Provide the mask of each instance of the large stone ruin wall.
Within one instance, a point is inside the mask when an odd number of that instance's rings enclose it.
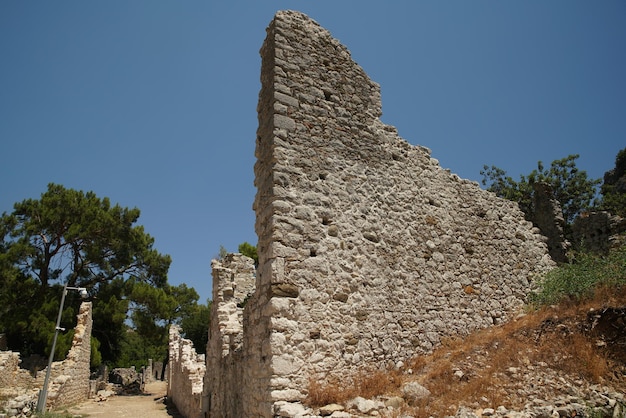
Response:
[[[92,322],[92,302],[83,302],[80,306],[71,347],[66,358],[62,361],[52,363],[46,405],[47,409],[57,409],[67,406],[76,404],[87,399],[89,395],[89,390]],[[0,355],[0,392],[6,399],[16,395],[26,407],[34,406],[37,400],[39,390],[43,387],[46,369],[39,371],[34,378],[25,370],[19,368],[19,353],[3,352]],[[8,400],[7,405],[17,405],[14,401]]]
[[[398,367],[416,354],[428,352],[447,335],[465,335],[473,330],[505,321],[518,309],[533,286],[533,279],[553,266],[543,238],[513,202],[505,201],[440,167],[427,148],[409,145],[394,128],[381,123],[380,89],[351,58],[349,51],[314,21],[295,11],[277,12],[261,50],[262,62],[255,172],[256,195],[255,204],[259,259],[254,293],[238,306],[232,296],[214,295],[214,309],[223,310],[211,320],[207,382],[214,381],[212,390],[206,392],[205,411],[208,416],[295,416],[311,382],[341,375],[345,379],[367,368]],[[233,282],[233,275],[214,275],[214,290]]]
[[[180,334],[180,328],[176,325],[171,325],[169,332],[169,348],[168,352],[169,358],[167,394],[169,400],[175,404],[178,411],[186,418],[198,418],[202,417],[202,406],[203,382],[206,371],[206,361],[204,355],[198,355],[191,340],[183,338]]]

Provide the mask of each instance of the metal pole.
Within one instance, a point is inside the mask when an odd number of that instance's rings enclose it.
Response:
[[[68,287],[67,288],[67,284],[65,284],[58,313],[54,336],[46,373],[42,390],[40,391],[36,410],[39,412],[44,412],[46,404],[47,398],[48,387],[51,371],[51,366],[53,361],[55,350],[58,334],[61,329],[60,326],[61,318]]]

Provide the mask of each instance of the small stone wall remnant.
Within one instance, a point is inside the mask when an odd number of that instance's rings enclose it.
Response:
[[[202,417],[202,403],[203,381],[206,370],[206,360],[204,355],[197,355],[192,341],[181,337],[180,332],[180,327],[176,325],[171,325],[169,332],[169,351],[167,396],[173,403],[181,414],[187,418],[198,418]]]
[[[80,306],[75,330],[71,348],[65,360],[52,363],[46,406],[47,409],[58,409],[66,406],[73,405],[88,399],[90,387],[89,379],[90,375],[91,340],[92,324],[92,302],[83,302]],[[39,390],[43,387],[46,371],[42,370],[33,378],[27,371],[19,368],[19,353],[3,352],[0,356],[0,394],[7,396],[27,395],[32,399],[25,403],[33,407],[36,404]]]
[[[616,248],[623,244],[626,240],[624,233],[626,230],[626,219],[605,211],[600,211],[586,213],[576,218],[572,226],[574,246],[577,249],[589,251],[599,254],[607,254],[611,248]]]
[[[254,294],[246,300],[243,316],[243,344],[239,332],[225,338],[230,319],[212,321],[211,335],[220,335],[217,389],[204,405],[208,417],[259,416],[295,416],[305,412],[300,402],[304,399],[309,381],[338,376],[345,378],[367,368],[397,367],[414,355],[430,351],[445,335],[461,335],[505,320],[522,305],[535,276],[554,267],[543,238],[514,203],[503,199],[441,168],[428,149],[405,142],[393,127],[381,123],[380,87],[351,59],[350,52],[317,23],[299,12],[281,11],[271,21],[261,53],[262,61],[255,171],[256,198],[254,203],[259,259]],[[214,309],[225,309],[226,302],[214,299]]]
[[[54,377],[55,367],[55,363],[53,363],[53,373],[51,377],[52,384],[49,390],[47,404],[49,409],[57,409],[65,406],[74,405],[89,398],[90,361],[91,351],[91,337],[93,320],[92,317],[92,302],[83,302],[80,306],[72,345],[65,360],[63,360],[58,368],[59,372],[58,376]]]
[[[532,221],[540,229],[542,234],[547,237],[547,244],[549,253],[553,260],[557,262],[567,262],[567,252],[571,245],[566,239],[564,231],[565,225],[565,221],[560,202],[555,199],[551,186],[543,182],[538,182],[533,185],[534,192],[533,197],[533,204],[534,208],[532,216]]]
[[[245,416],[243,402],[246,398],[243,392],[247,375],[252,370],[246,370],[247,365],[243,349],[243,334],[244,330],[243,317],[244,308],[255,289],[255,273],[254,260],[240,254],[229,254],[222,260],[212,260],[213,289],[211,315],[211,323],[209,327],[209,340],[207,346],[207,373],[205,378],[204,399],[204,411],[224,411],[222,416]],[[257,368],[253,368],[252,372],[256,372]]]
[[[17,396],[20,389],[31,388],[34,383],[34,379],[27,370],[20,368],[20,353],[11,351],[2,351],[0,354],[0,393],[3,398],[11,396]]]

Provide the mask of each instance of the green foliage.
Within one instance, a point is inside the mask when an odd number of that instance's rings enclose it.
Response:
[[[121,342],[125,335],[125,323],[130,302],[126,296],[125,287],[125,283],[123,279],[117,278],[108,283],[100,283],[95,290],[97,296],[93,302],[93,319],[92,336],[98,340],[100,344],[100,350],[102,357],[102,361],[106,363],[114,363],[121,354]]]
[[[191,311],[189,312],[182,318],[181,323],[182,333],[184,337],[192,341],[195,349],[198,354],[205,354],[208,340],[208,328],[210,321],[211,300],[207,300],[207,305],[199,304],[195,305]]]
[[[98,283],[106,282],[118,277],[137,277],[159,286],[165,283],[171,257],[161,255],[151,247],[155,241],[139,226],[133,226],[139,216],[140,210],[123,208],[118,205],[112,206],[107,198],[100,199],[92,192],[77,191],[49,183],[48,189],[39,200],[28,199],[14,205],[14,211],[11,215],[4,214],[1,219],[5,249],[11,259],[24,275],[35,278],[44,290],[52,281],[60,281],[74,287],[91,287]]]
[[[616,156],[615,168],[609,171],[604,174],[604,182],[601,188],[602,200],[600,205],[601,209],[605,210],[613,214],[626,217],[626,148],[623,148]]]
[[[185,318],[193,314],[197,308],[197,301],[199,297],[196,291],[183,284],[176,286],[167,285],[161,288],[154,287],[144,282],[130,280],[126,283],[127,291],[132,301],[132,312],[130,317],[137,335],[126,333],[126,342],[132,336],[133,344],[122,345],[124,361],[135,365],[139,362],[144,362],[148,358],[164,360],[168,345],[168,332],[170,324],[179,323]],[[132,345],[139,339],[142,347],[140,351]],[[141,357],[149,353],[153,357]]]
[[[489,187],[486,188],[499,196],[517,202],[528,218],[532,220],[534,211],[533,204],[533,185],[538,182],[543,182],[549,184],[553,192],[553,197],[560,202],[566,222],[570,225],[578,214],[591,208],[596,194],[596,188],[600,181],[596,179],[589,179],[586,172],[577,168],[575,162],[579,155],[570,155],[565,158],[553,161],[549,169],[546,169],[540,160],[536,169],[526,176],[521,174],[519,182],[506,175],[504,170],[494,166],[489,167],[485,165],[480,173],[483,175],[482,184]]]
[[[121,343],[126,337],[126,320],[129,304],[133,297],[139,297],[128,283],[140,283],[144,286],[156,289],[169,288],[166,280],[171,257],[158,253],[153,247],[154,239],[144,231],[143,227],[134,225],[139,217],[140,210],[111,205],[108,198],[99,199],[92,191],[86,193],[50,183],[46,192],[38,199],[28,199],[15,204],[13,213],[0,216],[0,330],[6,333],[9,347],[19,351],[24,355],[39,354],[47,358],[53,338],[63,285],[88,288],[93,304],[94,365],[100,362],[114,363],[121,355]],[[55,359],[63,359],[71,345],[77,312],[80,301],[76,292],[68,292],[60,324],[68,332],[60,332],[55,352]],[[142,306],[149,301],[140,298],[133,306]],[[169,315],[175,315],[177,306]],[[141,332],[150,328],[146,324]]]
[[[92,336],[90,340],[90,345],[91,349],[90,356],[90,368],[95,369],[99,367],[102,363],[102,356],[99,349],[100,347],[100,343],[97,339]]]
[[[580,300],[592,296],[595,289],[601,286],[610,287],[621,287],[626,286],[626,245],[612,251],[605,257],[589,254],[581,253],[573,263],[563,265],[550,271],[540,283],[540,291],[530,295],[530,301],[533,306],[551,305],[567,299]]]
[[[218,256],[217,255],[218,260],[223,260],[228,255],[228,251],[224,246],[220,245]]]
[[[135,330],[126,326],[124,336],[120,342],[120,355],[115,363],[115,367],[122,367],[127,368],[133,366],[138,370],[147,365],[147,359],[163,360],[166,353],[165,348],[146,343],[146,339]]]
[[[512,177],[506,175],[504,170],[495,166],[489,167],[485,164],[480,173],[483,177],[481,182],[484,186],[488,185],[487,190],[493,192],[499,197],[517,202],[521,210],[527,215],[531,213],[532,209],[532,186],[528,181],[526,177],[522,175],[519,182],[515,181]]]
[[[238,248],[239,253],[251,258],[255,261],[255,265],[258,265],[258,260],[257,247],[247,242],[243,242],[245,243],[240,244]]]

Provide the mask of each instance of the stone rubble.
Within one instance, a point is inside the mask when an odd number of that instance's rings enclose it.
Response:
[[[583,389],[576,387],[573,383],[562,383],[573,395],[564,395],[546,402],[544,393],[524,389],[523,385],[530,383],[521,381],[516,385],[519,389],[519,396],[529,400],[521,410],[512,410],[500,405],[489,405],[484,399],[482,403],[488,405],[472,407],[464,406],[459,407],[454,415],[445,416],[445,418],[480,418],[485,417],[508,418],[542,418],[565,417],[586,417],[590,418],[599,417],[622,418],[626,417],[626,397],[624,393],[614,391],[607,387],[592,385]],[[400,403],[397,398],[393,406],[385,401],[393,398],[367,399],[358,397],[344,405],[333,404],[315,409],[308,408],[300,404],[292,404],[284,402],[277,402],[275,409],[275,415],[281,417],[314,418],[328,417],[335,418],[362,418],[376,416],[387,417],[392,416],[396,417],[413,418],[410,414],[399,415],[402,406],[411,403],[410,399],[400,397]]]

